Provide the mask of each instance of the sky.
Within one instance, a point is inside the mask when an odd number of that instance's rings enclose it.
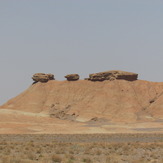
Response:
[[[1,77],[0,84],[0,105],[28,88],[33,82],[31,78],[34,73],[54,73],[56,80],[65,80],[64,77],[66,74],[77,73],[81,76],[81,79],[86,78],[91,73],[100,72],[110,70],[121,70],[138,73],[139,79],[159,82],[163,82],[163,76],[162,72],[163,68],[163,0],[13,0],[0,0],[0,73]]]

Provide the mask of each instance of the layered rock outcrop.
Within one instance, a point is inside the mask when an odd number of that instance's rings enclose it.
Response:
[[[86,80],[95,81],[99,81],[110,80],[121,79],[129,81],[132,81],[137,80],[138,76],[138,74],[130,72],[121,71],[117,70],[112,70],[114,71],[109,71],[97,73],[91,74],[90,73],[89,78],[86,78]]]
[[[77,74],[68,74],[70,75],[66,75],[65,78],[69,81],[74,81],[79,80],[80,76]]]
[[[50,80],[54,80],[54,75],[52,74],[39,73],[35,73],[37,74],[34,74],[32,78],[34,81],[35,82],[46,82]]]

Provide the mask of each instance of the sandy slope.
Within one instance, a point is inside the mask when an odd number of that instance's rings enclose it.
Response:
[[[96,82],[82,80],[73,82],[63,81],[50,81],[46,83],[37,83],[32,85],[25,91],[16,97],[10,100],[0,107],[0,113],[1,117],[0,124],[0,133],[95,133],[118,132],[162,132],[163,112],[163,83],[150,82],[139,80],[131,82],[123,80]],[[57,114],[54,118],[49,117],[49,114]],[[95,118],[93,121],[89,121],[93,118]],[[140,129],[144,127],[144,131]]]

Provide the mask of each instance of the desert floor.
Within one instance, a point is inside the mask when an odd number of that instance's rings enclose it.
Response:
[[[53,134],[43,134],[29,135],[31,134],[23,135],[0,135],[0,163],[53,163],[57,162],[62,163],[83,163],[81,162],[90,163],[150,163],[148,162],[157,163],[163,163],[163,134]]]

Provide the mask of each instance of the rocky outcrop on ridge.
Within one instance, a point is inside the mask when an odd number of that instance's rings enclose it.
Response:
[[[68,81],[74,81],[79,80],[80,76],[77,74],[68,74],[70,75],[66,75],[65,78],[67,78]]]
[[[86,78],[86,80],[95,81],[99,81],[110,80],[121,79],[129,81],[132,81],[137,80],[138,76],[138,74],[130,72],[121,71],[117,70],[112,70],[114,71],[109,71],[97,73],[91,74],[90,73],[89,78]]]
[[[54,80],[54,75],[52,74],[39,73],[35,73],[37,74],[34,74],[32,78],[34,81],[35,82],[46,82],[50,80]]]

